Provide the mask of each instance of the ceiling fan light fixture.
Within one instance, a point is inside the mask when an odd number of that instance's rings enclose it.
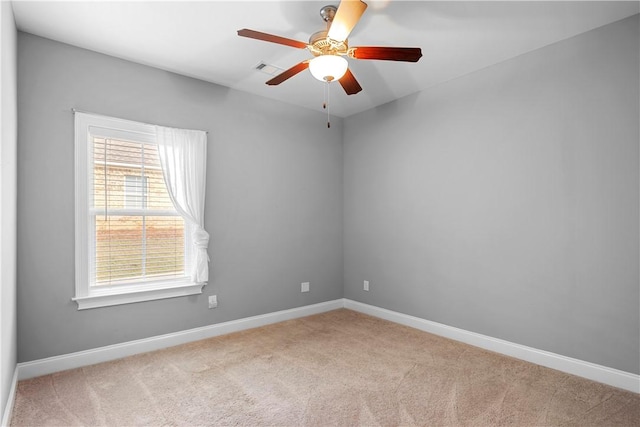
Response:
[[[337,55],[323,55],[313,58],[309,63],[309,69],[312,75],[317,79],[324,82],[329,82],[335,80],[339,80],[346,72],[348,67],[348,63],[346,59]]]
[[[312,34],[308,43],[271,34],[244,28],[236,32],[240,36],[301,49],[306,49],[315,57],[302,61],[272,78],[265,83],[271,86],[278,85],[308,68],[316,80],[328,83],[337,79],[347,95],[353,95],[359,93],[362,88],[349,68],[345,56],[357,60],[380,60],[410,62],[417,62],[422,56],[421,49],[409,47],[365,46],[349,47],[347,39],[367,8],[367,4],[361,0],[342,0],[338,7],[328,5],[321,9],[321,16],[326,23],[327,28]],[[328,114],[328,90],[326,90],[327,101],[325,106]]]

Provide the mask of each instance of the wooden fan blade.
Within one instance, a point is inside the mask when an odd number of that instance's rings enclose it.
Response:
[[[333,19],[327,35],[329,38],[343,43],[347,38],[360,19],[367,7],[367,4],[360,0],[342,0]]]
[[[365,46],[363,47],[353,47],[350,53],[350,56],[356,59],[384,60],[416,62],[422,57],[421,48],[397,47],[381,47]]]
[[[302,49],[307,47],[307,43],[306,43],[291,39],[270,34],[248,29],[242,29],[237,31],[237,33],[239,36],[251,38],[265,41],[289,46]]]
[[[339,82],[347,94],[348,95],[352,95],[361,92],[362,88],[348,68],[343,77],[339,79]]]
[[[277,85],[294,76],[302,71],[306,70],[309,66],[309,61],[304,61],[294,66],[266,82],[267,85]]]

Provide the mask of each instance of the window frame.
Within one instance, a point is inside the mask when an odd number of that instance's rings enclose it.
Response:
[[[138,122],[86,113],[75,112],[75,277],[75,296],[71,299],[76,302],[79,310],[198,294],[202,294],[203,283],[196,283],[191,280],[188,273],[184,279],[174,278],[150,282],[140,281],[125,285],[103,285],[98,288],[91,286],[91,278],[95,268],[91,255],[95,250],[95,226],[91,214],[92,196],[90,184],[93,172],[93,164],[92,149],[95,130],[100,130],[99,135],[127,140],[134,140],[138,142],[157,144],[155,126]],[[194,256],[190,236],[189,222],[185,219],[185,258]]]

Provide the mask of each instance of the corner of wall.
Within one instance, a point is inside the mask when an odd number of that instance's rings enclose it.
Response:
[[[4,424],[8,422],[13,402],[13,392],[15,385],[15,376],[17,360],[16,273],[16,227],[17,191],[17,44],[17,32],[11,2],[3,0],[0,4],[0,100],[0,226],[0,367],[0,418]]]

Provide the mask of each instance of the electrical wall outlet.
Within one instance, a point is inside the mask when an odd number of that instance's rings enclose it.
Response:
[[[301,283],[301,292],[309,292],[310,284],[309,282],[305,282]]]
[[[216,295],[212,295],[208,297],[208,307],[209,309],[216,308],[218,304],[217,297]]]
[[[365,280],[363,286],[364,291],[369,291],[369,281]]]

